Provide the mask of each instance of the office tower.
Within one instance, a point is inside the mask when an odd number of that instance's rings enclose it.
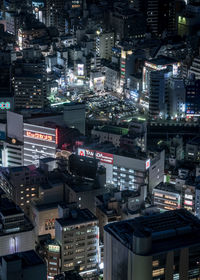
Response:
[[[129,9],[127,6],[121,5],[119,4],[114,7],[110,13],[110,27],[115,30],[117,40],[121,40],[131,38],[136,39],[140,38],[141,39],[145,37],[146,29],[146,22],[144,16],[139,12],[133,9]]]
[[[176,21],[175,4],[175,0],[144,0],[146,1],[140,0],[136,0],[134,4],[135,8],[142,13],[147,17],[147,25],[150,31],[157,36],[161,36],[164,31],[165,36],[166,35],[171,35],[175,33],[176,31]]]
[[[112,49],[114,46],[114,33],[112,32],[105,32],[99,33],[101,32],[97,31],[96,44],[96,52],[98,56],[102,59],[105,59],[110,60],[112,56]]]
[[[199,258],[200,254],[200,220],[184,209],[180,209],[150,216],[145,216],[125,221],[107,224],[104,229],[104,280],[139,280],[143,279],[147,280],[158,279],[198,279],[200,274]]]
[[[172,118],[181,117],[185,116],[185,94],[186,90],[185,89],[185,85],[183,79],[178,77],[171,77],[169,81],[169,114]]]
[[[22,253],[17,253],[9,255],[4,255],[4,256],[0,258],[0,276],[1,280],[21,280],[21,279],[25,280],[29,280],[36,279],[45,280],[47,279],[46,266],[45,262],[40,258],[34,250],[29,250],[31,251],[20,252]]]
[[[78,129],[82,134],[85,134],[85,104],[83,103],[76,103],[72,102],[64,105],[64,120],[67,126],[70,127]]]
[[[171,71],[167,70],[163,70],[161,71],[152,71],[150,74],[150,80],[149,101],[149,118],[152,119],[160,118],[165,119],[167,118],[169,111],[168,104],[168,94],[169,80],[171,75]]]
[[[87,209],[81,209],[71,210],[63,208],[63,217],[56,219],[55,226],[55,238],[61,247],[61,271],[66,271],[75,269],[81,272],[86,272],[92,269],[96,269],[99,261],[99,231],[97,218]]]
[[[187,117],[200,116],[200,80],[190,79],[186,85],[186,89],[185,104],[185,112]]]
[[[29,250],[33,250],[35,247],[34,228],[32,224],[26,216],[25,216],[23,211],[12,201],[7,198],[3,197],[1,190],[0,207],[0,217],[1,215],[0,222],[0,255],[2,256],[12,254],[17,252],[21,252]]]
[[[46,24],[48,27],[52,26],[57,28],[60,34],[66,33],[65,32],[65,16],[64,18],[65,12],[65,1],[63,0],[46,0]]]
[[[45,63],[43,62],[34,61],[30,62],[26,62],[22,60],[17,62],[16,63],[14,68],[13,79],[12,78],[14,92],[15,110],[26,109],[39,109],[43,108],[47,104],[46,91],[47,84],[46,75]]]

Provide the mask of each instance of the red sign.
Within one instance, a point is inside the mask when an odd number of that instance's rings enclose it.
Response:
[[[193,204],[193,202],[188,200],[185,200],[184,203],[186,205],[192,206]]]
[[[25,135],[28,137],[29,137],[42,140],[50,141],[54,140],[53,139],[52,135],[50,135],[39,133],[34,132],[26,131]]]
[[[104,163],[113,164],[113,155],[111,154],[101,152],[92,150],[84,149],[78,149],[78,155],[87,157],[91,158],[95,158],[99,160]]]
[[[104,163],[113,164],[113,155],[111,154],[100,152],[96,151],[96,155],[95,153],[96,159],[98,159],[102,162]]]

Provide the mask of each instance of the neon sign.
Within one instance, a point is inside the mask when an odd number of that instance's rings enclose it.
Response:
[[[26,131],[25,135],[28,137],[37,139],[47,141],[52,141],[53,139],[52,135],[50,135],[39,133],[28,131]]]
[[[84,149],[80,149],[79,147],[78,151],[78,155],[87,157],[91,158],[95,158],[99,160],[103,163],[113,164],[113,155],[111,154],[106,153],[92,150]]]
[[[10,102],[0,102],[0,109],[2,110],[6,109],[6,110],[10,109],[11,105],[10,106]]]
[[[146,162],[146,171],[150,166],[150,160],[149,158]]]

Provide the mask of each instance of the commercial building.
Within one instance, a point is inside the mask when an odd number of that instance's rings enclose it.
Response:
[[[200,116],[200,104],[199,106],[200,98],[200,80],[190,79],[186,85],[185,102],[185,109],[186,117],[196,117]],[[198,79],[198,76],[197,77]]]
[[[142,186],[140,191],[128,191],[130,190],[122,191],[114,190],[108,193],[103,194],[96,197],[96,215],[98,219],[99,223],[100,240],[103,241],[104,229],[105,225],[111,222],[120,221],[128,219],[133,218],[140,215],[141,210],[144,206],[144,202],[147,196],[147,186]]]
[[[40,126],[27,123],[24,123],[24,165],[28,165],[33,164],[37,166],[39,165],[39,159],[41,159],[47,157],[51,157],[55,158],[57,145],[58,145],[58,130],[59,129],[46,126]]]
[[[33,225],[35,226],[34,231],[35,229],[35,235],[38,236],[47,234],[51,234],[51,238],[55,238],[55,221],[57,217],[58,219],[58,204],[57,202],[53,203],[38,203],[36,202],[31,204],[31,210],[30,210],[32,218]]]
[[[120,3],[114,7],[110,13],[110,26],[115,29],[116,35],[118,40],[124,40],[122,39],[132,38],[136,39],[139,38],[143,38],[145,37],[146,29],[146,22],[144,16],[139,12],[133,9],[128,9],[127,5],[123,5],[123,3]]]
[[[65,21],[64,12],[65,2],[62,0],[63,1],[58,0],[54,1],[55,0],[47,0],[46,3],[46,24],[48,27],[53,26],[57,28],[60,34],[64,34],[65,32]]]
[[[0,173],[0,186],[5,192],[9,198],[13,200],[16,204],[26,211],[30,204],[31,200],[37,198],[38,196],[40,183],[44,181],[44,176],[37,171],[35,167],[36,166],[30,166],[28,167],[22,166],[20,167],[16,167],[2,168],[1,172]]]
[[[171,77],[169,81],[169,114],[171,118],[184,117],[185,115],[185,94],[186,92],[184,83],[182,78],[177,77]]]
[[[165,183],[161,183],[153,189],[153,193],[154,205],[157,206],[158,209],[163,210],[173,210],[181,208],[182,199],[182,195],[180,190],[177,190],[175,186],[173,184]]]
[[[112,32],[103,32],[97,31],[96,44],[96,52],[98,56],[102,59],[105,59],[110,60],[112,56],[112,49],[114,46],[114,33]]]
[[[177,75],[179,71],[180,63],[176,60],[172,58],[164,56],[161,55],[154,59],[149,60],[145,61],[143,69],[143,76],[142,87],[143,91],[149,93],[150,87],[150,75],[152,71],[160,71],[168,69],[169,72],[172,72],[173,76],[175,76]]]
[[[117,152],[117,150],[110,147],[106,150],[106,145],[97,145],[96,147],[91,149],[83,148],[78,148],[78,155],[91,158],[95,158],[99,160],[101,165],[106,168],[106,183],[113,184],[121,190],[126,190],[124,189],[133,190],[138,190],[141,185],[148,184],[150,190],[160,182],[162,182],[164,174],[164,151],[155,153],[148,154],[140,152],[127,152],[123,151]]]
[[[63,217],[56,219],[55,226],[55,237],[57,241],[61,247],[61,271],[67,271],[77,269],[81,272],[95,270],[99,262],[99,231],[97,218],[87,209],[78,209],[70,211],[63,209]]]
[[[45,244],[45,258],[47,266],[47,279],[55,279],[54,277],[60,273],[60,267],[61,263],[60,254],[60,246],[56,240],[51,240]]]
[[[14,279],[19,280],[23,279],[26,280],[31,280],[35,279],[46,280],[47,278],[46,264],[45,263],[34,250],[29,250],[31,251],[20,252],[22,253],[17,253],[9,255],[5,255],[1,257],[0,264],[1,262],[0,276],[2,280],[10,280]]]
[[[0,255],[3,256],[16,253],[17,252],[21,252],[29,250],[33,250],[35,247],[35,241],[34,228],[32,224],[29,219],[25,216],[23,211],[12,201],[7,198],[1,197],[0,200],[0,217],[1,215],[0,224]]]
[[[23,153],[24,155],[23,148],[23,142],[19,141],[16,139],[7,137],[7,138],[3,143],[3,150],[2,155],[3,153],[2,160],[2,166],[5,167],[16,167],[23,166]]]
[[[124,279],[131,280],[132,279],[137,280],[146,279],[144,280],[161,279],[198,279],[200,274],[199,260],[200,250],[200,220],[184,209],[169,211],[164,213],[141,217],[125,221],[115,223],[111,223],[105,226],[104,247],[104,280]]]
[[[151,71],[149,79],[150,77],[149,83],[150,81],[149,94],[149,118],[152,119],[160,118],[165,119],[167,118],[169,112],[168,105],[169,104],[168,99],[168,88],[170,77],[172,73],[168,70],[163,70],[159,71]]]
[[[47,104],[46,93],[47,82],[46,77],[46,71],[44,62],[39,62],[35,61],[31,62],[26,62],[23,61],[16,63],[12,81],[14,90],[14,97],[15,109],[24,109],[28,108],[35,109],[43,108]]]

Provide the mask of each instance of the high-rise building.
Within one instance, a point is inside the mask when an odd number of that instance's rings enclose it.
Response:
[[[63,0],[47,0],[46,3],[46,24],[48,27],[51,26],[56,27],[58,30],[60,34],[61,34],[65,33],[65,20],[64,15],[65,1]]]
[[[145,37],[146,29],[146,22],[144,16],[139,12],[133,9],[130,9],[126,6],[120,4],[115,6],[112,10],[110,14],[110,25],[116,32],[117,40],[119,39],[132,38],[136,39],[139,38],[143,38]]]
[[[147,18],[147,25],[151,32],[155,34],[156,35],[161,35],[164,31],[166,35],[170,35],[175,33],[176,31],[176,20],[175,5],[175,1],[173,0],[144,0],[146,1],[140,0],[136,0],[134,3],[135,8],[139,11],[143,13]]]
[[[158,279],[199,279],[200,273],[200,223],[199,219],[185,209],[180,209],[150,216],[145,216],[125,221],[107,224],[104,229],[104,280],[139,280],[143,279],[147,280]]]
[[[160,118],[165,119],[168,115],[169,110],[168,105],[168,94],[169,80],[171,75],[171,71],[167,70],[164,70],[160,71],[152,71],[150,74],[150,80],[149,101],[149,117],[152,119],[156,118]]]
[[[55,238],[61,246],[61,271],[65,271],[77,269],[81,272],[86,271],[90,271],[97,268],[97,265],[99,261],[99,231],[97,218],[87,209],[78,209],[69,211],[69,209],[63,209],[64,217],[56,219],[55,226]]]
[[[46,93],[47,84],[46,75],[45,62],[36,62],[38,61],[28,62],[21,61],[16,63],[13,75],[13,81],[12,79],[14,92],[15,109],[24,109],[28,108],[33,109],[39,109],[43,108],[47,104]]]
[[[114,46],[114,33],[112,32],[104,32],[100,33],[100,31],[97,31],[96,44],[96,52],[98,56],[100,56],[101,59],[105,59],[110,60],[112,56],[112,49]]]
[[[191,117],[196,116],[200,116],[200,81],[199,79],[195,80],[189,80],[188,84],[186,84],[186,89],[185,106],[185,110],[186,116]]]
[[[13,280],[11,279],[19,280],[23,279],[24,280],[38,279],[42,280],[46,280],[47,278],[46,265],[44,261],[40,258],[34,250],[33,250],[2,256],[0,262],[1,262],[0,267],[0,278],[3,280]]]
[[[169,104],[169,115],[174,118],[178,117],[182,117],[185,116],[185,87],[183,79],[182,79],[178,77],[171,77],[169,81]]]

